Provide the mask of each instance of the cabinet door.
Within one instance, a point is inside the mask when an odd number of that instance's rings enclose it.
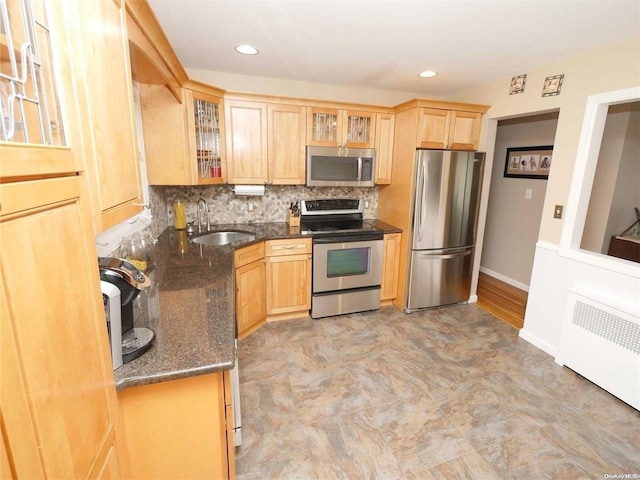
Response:
[[[341,143],[342,125],[342,116],[340,110],[331,108],[315,107],[311,107],[307,109],[308,113],[307,128],[307,144],[317,146],[337,146]]]
[[[79,147],[82,143],[79,114],[74,80],[72,58],[68,53],[74,50],[71,35],[77,22],[73,2],[57,2],[53,0],[31,0],[26,2],[3,2],[7,8],[0,13],[1,32],[0,37],[0,81],[3,115],[0,139],[2,145],[0,153],[0,176],[4,178],[34,175],[54,175],[82,170],[84,166],[83,156]],[[29,64],[21,53],[21,47],[29,43],[32,51],[40,61],[37,65]],[[34,85],[39,89],[37,103],[10,96],[9,92],[16,91],[34,99]],[[29,21],[24,9],[33,13],[33,21]],[[13,114],[8,113],[11,106]]]
[[[196,181],[192,176],[192,167],[190,159],[189,130],[189,122],[185,109],[188,101],[186,89],[177,90],[182,98],[182,103],[178,102],[172,92],[165,85],[153,85],[139,84],[139,90],[147,175],[149,185],[192,185]]]
[[[235,273],[236,289],[236,317],[238,332],[238,338],[242,339],[266,323],[266,298],[265,275],[265,262],[263,258],[236,269]]]
[[[451,116],[448,141],[448,149],[455,150],[475,150],[479,147],[482,114],[473,112],[452,111]]]
[[[212,96],[194,92],[188,90],[186,104],[189,129],[187,134],[190,144],[190,163],[192,171],[192,178],[196,178],[198,184],[219,184],[223,182],[223,167],[222,163],[223,151],[222,106],[222,99]]]
[[[89,214],[80,195],[79,176],[0,185],[2,212],[0,219],[0,235],[4,240],[0,265],[2,317],[1,322],[3,373],[0,377],[3,407],[2,413],[8,451],[16,472],[32,472],[40,467],[45,475],[33,474],[39,478],[91,478],[103,469],[104,462],[118,461],[108,454],[114,443],[115,390],[93,236],[88,233]],[[37,454],[31,449],[33,434],[37,439]],[[6,358],[12,366],[10,375],[5,375]],[[116,464],[108,469],[117,477],[119,469]],[[23,408],[3,408],[20,404]]]
[[[267,108],[265,103],[234,100],[225,100],[225,106],[227,173],[229,183],[236,184],[261,184],[266,182],[268,178],[267,161]]]
[[[443,149],[447,148],[449,126],[450,120],[450,112],[446,110],[423,108],[419,108],[419,121],[418,142],[417,147],[424,148]]]
[[[381,296],[381,301],[391,300],[397,297],[400,255],[401,241],[401,233],[385,234],[383,244],[383,266],[382,273]]]
[[[347,110],[343,112],[342,131],[340,143],[348,147],[359,148],[374,148],[376,114],[372,112],[367,112]]]
[[[132,80],[126,29],[126,14],[123,2],[115,0],[81,0],[75,2],[81,24],[76,48],[77,72],[85,91],[81,102],[86,102],[87,117],[84,123],[84,136],[88,141],[86,154],[89,172],[90,190],[94,212],[97,218],[94,222],[97,231],[101,232],[141,211],[142,196],[133,99]]]
[[[391,179],[392,165],[395,116],[392,114],[386,114],[378,113],[376,116],[376,132],[375,137],[376,159],[376,175],[375,184],[391,184]]]
[[[278,104],[268,104],[268,175],[270,184],[291,185],[305,185],[305,180],[306,112],[306,108],[301,106]]]
[[[125,426],[126,442],[132,461],[131,479],[229,479],[229,458],[226,437],[226,422],[223,372],[219,372],[123,389],[118,392],[121,414]]]
[[[271,257],[267,257],[266,268],[267,287],[266,292],[268,315],[282,314],[308,311],[311,306],[311,254],[291,255]]]

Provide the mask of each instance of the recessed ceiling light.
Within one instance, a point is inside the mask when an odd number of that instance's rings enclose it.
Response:
[[[428,78],[433,77],[437,75],[437,72],[430,70],[425,70],[417,75],[423,78]]]
[[[258,53],[258,49],[250,45],[239,45],[235,47],[236,51],[242,54],[249,55],[254,55]]]

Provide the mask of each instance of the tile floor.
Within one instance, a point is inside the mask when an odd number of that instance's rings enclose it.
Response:
[[[407,479],[603,479],[605,475],[630,474],[630,478],[640,478],[640,413],[566,368],[558,366],[550,356],[519,338],[515,329],[471,304],[404,315],[391,306],[378,311],[316,320],[306,319],[270,323],[239,343],[243,445],[236,450],[237,479],[247,479]]]

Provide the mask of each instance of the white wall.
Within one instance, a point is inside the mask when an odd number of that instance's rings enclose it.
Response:
[[[486,223],[481,261],[481,270],[521,289],[528,290],[546,190],[547,180],[520,178],[504,178],[504,169],[507,148],[550,145],[554,144],[558,113],[547,114],[502,121],[498,123]],[[525,195],[529,190],[532,198],[527,199]]]
[[[560,110],[554,148],[554,157],[547,187],[530,286],[529,297],[522,336],[554,356],[558,346],[563,314],[570,289],[601,279],[593,289],[600,289],[602,295],[611,297],[613,303],[637,303],[638,282],[635,272],[630,275],[612,273],[613,280],[603,273],[618,259],[610,259],[594,268],[583,268],[579,260],[573,272],[568,272],[566,262],[559,261],[554,251],[558,248],[562,234],[562,220],[553,219],[554,205],[567,205],[588,97],[595,94],[640,86],[640,40],[635,38],[620,44],[607,47],[586,55],[564,62],[538,68],[528,72],[513,72],[513,76],[527,73],[526,89],[522,95],[508,95],[510,78],[453,95],[450,100],[492,105],[484,119],[481,147],[493,158],[497,124],[499,119]],[[559,74],[565,75],[560,95],[549,97],[540,96],[545,77]],[[491,170],[485,174],[484,192],[480,215],[479,238],[484,236]],[[479,269],[479,260],[474,267],[474,277]]]

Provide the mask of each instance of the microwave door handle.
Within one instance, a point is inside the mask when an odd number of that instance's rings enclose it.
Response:
[[[358,168],[357,177],[358,181],[361,181],[362,179],[362,158],[360,157],[358,157]]]

